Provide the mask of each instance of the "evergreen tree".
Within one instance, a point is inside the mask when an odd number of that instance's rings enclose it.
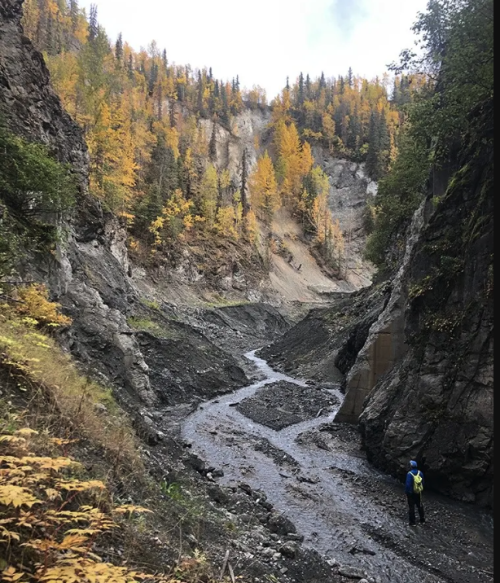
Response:
[[[213,121],[212,126],[212,130],[211,137],[209,143],[209,158],[212,163],[216,163],[215,162],[217,158],[216,139],[216,125],[215,121]]]
[[[205,109],[203,100],[204,90],[204,86],[201,71],[198,71],[197,95],[197,108],[200,116],[206,118],[207,116],[207,112]]]
[[[377,175],[377,171],[379,150],[378,120],[377,111],[371,110],[368,139],[368,149],[366,163],[366,168],[368,173],[372,178],[376,179]]]
[[[136,217],[134,230],[139,236],[143,236],[151,222],[161,215],[162,209],[175,191],[180,186],[179,182],[178,165],[173,152],[171,148],[166,145],[165,140],[162,136],[157,136],[156,142],[151,154],[151,158],[145,169],[144,177],[142,181],[142,187],[145,192],[145,197],[138,202],[135,212]]]
[[[354,111],[349,118],[348,131],[347,135],[346,146],[354,152],[358,149],[359,145],[360,135],[360,124],[357,104],[356,103]]]
[[[151,66],[151,68],[149,72],[148,87],[148,93],[150,97],[153,95],[155,86],[158,78],[158,66],[155,60],[153,60]]]
[[[248,186],[248,181],[247,156],[247,152],[246,148],[244,148],[242,156],[241,184],[241,193],[242,213],[244,218],[247,214],[249,209],[248,192],[247,190]]]
[[[321,72],[321,74],[319,82],[319,91],[326,88],[326,82],[324,74],[324,72]]]
[[[54,26],[53,19],[49,16],[47,20],[46,36],[45,45],[45,49],[49,55],[55,55],[56,53],[55,47],[54,32]]]
[[[127,72],[129,79],[132,79],[134,70],[133,63],[133,56],[131,52],[129,55],[127,66]]]
[[[304,89],[305,97],[307,100],[310,100],[312,96],[311,91],[311,82],[309,74],[307,74],[306,77],[304,85]]]
[[[77,0],[69,0],[69,8],[71,23],[71,28],[73,33],[75,33],[78,27],[79,13]]]
[[[118,63],[121,64],[123,57],[123,46],[122,33],[119,33],[118,37],[115,44],[115,57]]]
[[[348,72],[347,81],[349,88],[353,89],[353,74],[352,69],[353,68],[349,67]]]
[[[304,102],[305,95],[304,94],[304,78],[302,72],[301,72],[299,76],[298,87],[298,106],[302,106]]]
[[[227,93],[225,84],[221,83],[221,87],[220,92],[221,94],[222,108],[220,116],[220,119],[222,123],[227,124],[229,123],[229,111]]]
[[[89,24],[88,28],[89,42],[91,42],[95,40],[98,34],[99,27],[97,17],[97,7],[95,4],[91,4],[90,7]]]

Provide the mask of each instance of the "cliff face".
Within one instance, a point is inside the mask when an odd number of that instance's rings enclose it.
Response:
[[[49,73],[41,54],[35,50],[28,38],[23,35],[20,23],[22,15],[22,0],[3,0],[0,4],[0,115],[14,132],[28,139],[35,139],[48,145],[60,161],[69,162],[80,177],[80,188],[85,192],[88,161],[87,150],[82,138],[81,130],[64,110],[58,98],[49,84]]]
[[[332,157],[324,148],[314,147],[313,154],[316,162],[328,176],[330,185],[328,203],[334,219],[338,220],[344,237],[345,249],[344,269],[346,281],[353,285],[355,289],[366,286],[371,283],[374,270],[374,266],[363,258],[363,254],[367,237],[364,225],[364,218],[367,202],[372,201],[377,193],[377,184],[367,175],[364,163],[358,163]]]
[[[88,155],[81,131],[62,107],[59,99],[51,87],[49,74],[42,56],[23,34],[20,22],[22,15],[22,0],[8,0],[0,6],[0,108],[9,128],[29,140],[45,143],[58,160],[69,163],[79,178],[80,193],[75,214],[68,225],[68,239],[64,245],[59,245],[56,258],[47,257],[45,262],[32,263],[24,267],[26,279],[45,280],[49,285],[53,298],[61,302],[75,322],[64,341],[83,360],[93,361],[94,346],[98,344],[99,353],[106,352],[114,362],[123,363],[123,371],[120,375],[122,383],[147,401],[152,399],[145,363],[135,342],[128,332],[125,316],[120,310],[124,310],[132,291],[127,279],[127,263],[123,231],[113,219],[105,216],[97,203],[88,196]]]
[[[409,457],[418,459],[432,484],[444,493],[486,506],[493,506],[493,140],[492,103],[484,104],[474,112],[474,129],[466,142],[468,146],[458,154],[458,171],[452,176],[447,189],[435,208],[431,196],[426,202],[428,219],[420,231],[401,278],[398,301],[404,310],[394,311],[392,322],[403,316],[403,322],[391,343],[404,354],[373,389],[358,420],[369,457],[379,466],[394,473],[401,472]],[[365,371],[375,365],[363,358]],[[370,340],[376,341],[375,333]]]

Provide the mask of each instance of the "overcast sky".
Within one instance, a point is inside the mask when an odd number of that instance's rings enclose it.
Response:
[[[166,48],[169,61],[180,65],[189,64],[194,68],[211,67],[216,78],[230,80],[238,75],[242,87],[262,86],[266,90],[269,101],[282,89],[288,76],[292,84],[301,72],[314,78],[324,72],[327,78],[345,74],[351,65],[354,74],[371,79],[384,73],[388,64],[397,59],[401,50],[412,46],[415,39],[411,29],[418,12],[424,11],[428,0],[255,0],[246,2],[235,0],[80,0],[79,5],[89,11],[90,4],[97,4],[99,23],[104,26],[113,43],[119,33],[136,50],[147,47],[154,38],[161,49]]]

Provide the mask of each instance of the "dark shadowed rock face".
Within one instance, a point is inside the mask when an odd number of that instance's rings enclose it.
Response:
[[[419,459],[430,486],[458,498],[491,507],[493,503],[493,181],[492,108],[486,105],[476,112],[476,130],[467,143],[471,145],[460,155],[460,170],[454,175],[444,196],[422,231],[405,275],[408,299],[405,312],[405,339],[409,347],[407,355],[373,391],[360,418],[360,425],[368,455],[375,464],[395,473],[401,473],[409,458]]]
[[[303,377],[345,386],[345,375],[352,367],[360,350],[364,345],[370,328],[381,312],[387,300],[390,288],[387,284],[363,289],[356,292],[334,294],[330,307],[311,310],[308,315],[277,340],[258,351],[259,356],[266,359],[274,368]]]
[[[81,130],[64,110],[58,98],[49,83],[49,73],[42,56],[22,33],[21,21],[23,0],[2,0],[0,7],[0,114],[6,121],[10,129],[30,140],[40,141],[47,144],[60,161],[71,163],[75,171],[80,174],[82,185],[86,182],[88,159],[87,149],[83,141]]]
[[[188,403],[198,404],[201,400],[209,400],[216,396],[244,386],[248,380],[233,358],[210,342],[201,334],[197,334],[187,326],[177,324],[174,328],[171,323],[167,337],[161,338],[145,332],[138,333],[138,339],[141,350],[150,371],[149,377],[152,386],[162,403],[169,405]]]

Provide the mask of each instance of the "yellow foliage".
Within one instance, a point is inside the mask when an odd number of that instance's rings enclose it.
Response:
[[[57,326],[66,326],[71,324],[72,319],[57,312],[61,304],[48,301],[48,290],[44,284],[31,284],[31,285],[21,288],[16,292],[20,303],[16,303],[16,311],[20,314],[30,316],[42,325]]]
[[[216,229],[219,234],[222,235],[228,236],[236,240],[238,239],[238,233],[235,227],[236,221],[235,212],[233,206],[225,206],[218,209],[217,214],[216,225]]]
[[[190,211],[193,205],[193,201],[187,201],[184,197],[180,189],[177,188],[162,210],[162,214],[151,223],[149,230],[155,237],[155,244],[159,245],[165,240],[171,239],[174,240],[181,234],[183,230],[189,230],[192,226],[197,218],[192,216]]]
[[[34,504],[42,502],[30,493],[29,489],[14,485],[0,485],[0,505],[8,506],[11,505],[16,508],[23,506],[31,508]]]
[[[130,504],[126,504],[114,508],[112,513],[123,514],[131,514],[135,512],[140,513],[151,513],[151,510],[144,507],[134,505]]]
[[[37,553],[41,561],[25,559],[24,572],[17,572],[13,565],[8,565],[2,574],[2,581],[20,581],[22,577],[27,581],[135,581],[139,574],[125,567],[118,567],[87,558],[97,536],[112,528],[117,528],[112,516],[91,505],[80,504],[77,510],[63,510],[64,506],[78,493],[87,492],[87,497],[93,489],[105,490],[105,485],[97,480],[82,482],[67,475],[65,479],[57,478],[57,474],[74,465],[74,461],[69,458],[59,457],[52,458],[29,455],[17,457],[8,450],[0,458],[1,475],[0,480],[0,507],[3,518],[0,524],[0,548],[5,545],[11,546],[10,556],[16,556],[16,548],[28,547]],[[149,510],[138,506],[127,505],[117,509],[117,513],[145,512]],[[28,437],[36,433],[28,428],[21,428],[17,433]],[[2,448],[12,447],[11,441],[2,440]],[[29,513],[17,511],[22,507],[32,508]],[[45,500],[39,497],[37,492],[46,494]],[[83,527],[74,527],[80,523],[84,523]]]
[[[249,185],[250,199],[255,208],[261,211],[265,220],[270,223],[275,210],[280,206],[280,199],[273,164],[266,150],[263,156],[258,159],[256,168],[249,178]]]
[[[83,491],[95,489],[105,489],[105,485],[101,481],[95,480],[84,482],[74,480],[68,481],[63,481],[59,480],[57,483],[57,488],[61,490],[82,492]]]
[[[247,213],[245,219],[245,223],[244,227],[245,229],[246,237],[251,244],[255,244],[257,240],[258,230],[257,219],[255,213],[250,209]]]
[[[134,513],[152,513],[150,509],[138,505],[128,504],[113,507],[104,484],[96,479],[83,482],[72,478],[67,470],[75,463],[70,458],[56,457],[48,464],[48,457],[29,455],[16,457],[10,449],[14,446],[9,440],[2,440],[2,446],[5,450],[0,458],[2,471],[0,483],[0,551],[7,559],[0,574],[0,580],[13,583],[37,583],[46,582],[71,583],[138,583],[143,580],[149,583],[180,583],[197,580],[212,581],[206,577],[207,569],[206,557],[197,551],[193,557],[183,557],[176,570],[176,576],[143,573],[123,565],[114,565],[103,561],[95,551],[94,546],[106,531],[121,527],[113,520],[113,516],[130,515]],[[110,511],[104,511],[92,503],[93,499],[92,490],[97,488],[102,491]],[[29,437],[37,433],[28,428],[21,428],[16,433]],[[52,468],[65,473],[64,479],[58,478]],[[75,510],[63,509],[71,502]],[[82,491],[91,503],[84,503]],[[32,508],[29,512],[20,509],[24,506]],[[37,497],[38,492],[48,494],[44,497]],[[17,568],[18,563],[22,565],[22,571]],[[23,469],[20,477],[19,468]],[[23,552],[28,548],[30,553]]]
[[[276,123],[274,137],[274,143],[277,153],[278,158],[277,163],[277,174],[280,185],[280,189],[281,193],[284,197],[296,202],[299,197],[302,190],[302,186],[303,178],[308,174],[312,167],[313,163],[313,159],[310,145],[306,142],[301,144],[296,126],[293,122],[286,124],[284,120],[280,118]]]
[[[53,339],[44,334],[37,332],[12,310],[0,311],[0,366],[9,366],[10,374],[20,379],[26,379],[30,386],[42,386],[51,406],[46,410],[48,417],[54,413],[53,403],[57,403],[57,413],[63,421],[60,425],[90,440],[93,445],[102,448],[103,454],[120,473],[125,467],[129,473],[133,468],[142,467],[136,448],[134,435],[129,423],[122,413],[116,411],[106,419],[106,423],[95,413],[95,403],[102,402],[111,407],[109,391],[80,375],[71,360],[70,356],[64,353]],[[24,433],[6,438],[17,442],[16,447],[21,447],[30,436]],[[49,464],[55,472],[59,469],[45,457],[42,462]],[[66,445],[72,441],[61,440],[60,445]],[[21,456],[13,459],[22,460],[21,465],[27,465]],[[53,444],[57,445],[59,438],[54,438]]]
[[[218,190],[218,180],[217,171],[213,165],[209,164],[206,169],[200,186],[200,190],[198,198],[198,203],[203,217],[209,226],[214,225],[216,217],[216,210],[219,191]]]
[[[29,437],[33,435],[38,435],[38,431],[32,429],[27,427],[14,431],[14,435],[18,435],[24,437]]]
[[[22,583],[26,581],[25,577],[25,573],[17,571],[13,566],[9,566],[1,573],[3,581],[11,583]]]

